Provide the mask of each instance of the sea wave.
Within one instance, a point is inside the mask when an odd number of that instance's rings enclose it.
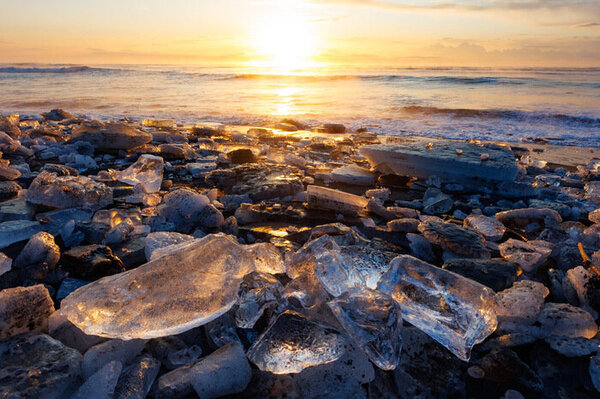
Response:
[[[408,114],[419,114],[437,116],[447,116],[455,118],[505,119],[510,119],[522,121],[532,122],[536,120],[540,121],[564,123],[583,127],[600,128],[600,118],[580,115],[572,115],[561,113],[552,113],[530,112],[518,110],[488,109],[443,108],[423,106],[404,106],[400,110]]]
[[[58,66],[48,67],[26,66],[27,67],[17,66],[8,66],[0,67],[0,73],[60,73],[58,74],[67,73],[79,73],[83,72],[106,71],[118,71],[119,69],[92,67],[84,65],[80,66],[64,66],[56,67]]]

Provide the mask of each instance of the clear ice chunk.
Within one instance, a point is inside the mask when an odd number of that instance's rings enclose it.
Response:
[[[105,365],[98,371],[87,379],[78,389],[70,399],[104,399],[113,397],[114,390],[120,375],[122,368],[121,362],[117,361],[111,361]]]
[[[256,268],[257,271],[272,274],[281,274],[286,273],[286,266],[279,250],[272,243],[258,243],[246,246],[246,248],[253,257]]]
[[[240,286],[240,290],[238,302],[238,307],[235,313],[236,325],[240,328],[252,328],[256,322],[266,310],[274,310],[279,307],[281,300],[283,289],[282,284],[274,277],[269,274],[257,272],[253,272],[245,276]]]
[[[400,360],[400,352],[402,344],[401,330],[402,326],[402,318],[400,306],[392,297],[377,291],[364,287],[356,287],[328,303],[335,316],[348,334],[368,356],[370,360],[383,370],[392,370],[396,368]]]
[[[383,275],[378,284],[378,290],[391,296],[401,305],[404,319],[430,336],[444,346],[461,359],[468,361],[472,347],[494,332],[497,326],[497,322],[494,306],[494,291],[472,280],[434,266],[408,255],[400,255],[393,260],[387,273]]]
[[[311,185],[307,186],[308,204],[309,208],[325,209],[334,211],[343,214],[354,215],[363,210],[368,205],[368,199],[360,196],[333,189]]]
[[[299,313],[288,310],[277,317],[267,330],[249,349],[247,353],[248,358],[261,370],[279,374],[298,373],[308,367],[334,362],[344,354],[345,340],[341,334],[336,330],[309,319]]]
[[[147,235],[145,239],[145,255],[147,260],[150,261],[157,250],[178,244],[190,241],[194,239],[194,237],[190,235],[183,234],[175,232],[154,232]]]
[[[164,161],[162,157],[146,154],[142,154],[136,162],[123,171],[118,174],[118,181],[135,186],[139,184],[141,185],[146,193],[154,193],[160,191],[163,175],[163,169]]]
[[[106,277],[80,288],[63,300],[62,307],[71,322],[88,334],[112,338],[132,339],[137,338],[154,338],[181,333],[215,319],[229,310],[237,301],[239,285],[243,277],[254,269],[254,263],[246,250],[231,238],[216,234],[182,244],[177,251],[170,252],[139,267],[126,272]]]
[[[323,286],[332,296],[337,297],[346,291],[357,285],[367,285],[361,273],[356,268],[353,262],[339,251],[334,250],[324,252],[317,256],[315,261],[314,272]]]

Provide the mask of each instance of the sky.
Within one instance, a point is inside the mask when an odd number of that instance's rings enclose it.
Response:
[[[125,64],[188,64],[212,66],[318,67],[337,66],[357,68],[411,66],[540,67],[600,67],[600,0],[329,0],[52,0],[0,0],[0,63]]]

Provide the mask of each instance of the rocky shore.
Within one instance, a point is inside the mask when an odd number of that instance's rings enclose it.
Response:
[[[593,149],[551,147],[540,143],[489,143],[377,136],[366,129],[350,132],[342,125],[305,126],[292,119],[267,127],[229,126],[213,123],[183,126],[172,120],[98,121],[76,117],[61,109],[34,116],[9,115],[0,120],[0,398],[355,398],[596,398],[600,391],[600,164]]]

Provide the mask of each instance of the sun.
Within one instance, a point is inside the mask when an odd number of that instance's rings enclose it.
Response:
[[[271,14],[258,21],[251,36],[251,43],[257,58],[250,63],[254,66],[270,68],[279,71],[292,71],[306,69],[316,65],[313,59],[316,53],[316,35],[309,20],[293,13],[292,9],[278,8]]]

